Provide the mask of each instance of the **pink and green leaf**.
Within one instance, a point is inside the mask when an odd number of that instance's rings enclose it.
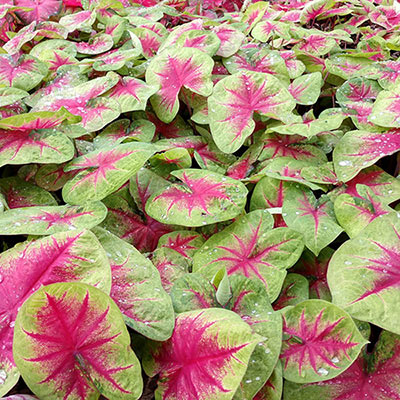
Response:
[[[307,143],[305,138],[303,136],[295,135],[285,135],[274,133],[265,133],[260,138],[263,144],[263,150],[259,158],[259,161],[263,161],[267,159],[271,159],[279,157],[290,157],[295,160],[302,160],[311,162],[317,164],[327,161],[327,158],[324,152],[316,146]]]
[[[245,204],[247,193],[246,187],[240,182],[217,173],[211,172],[206,170],[185,169],[177,171],[173,171],[171,174],[182,182],[174,184],[153,194],[146,204],[146,211],[152,218],[164,223],[181,225],[186,226],[200,226],[222,221],[228,220],[237,216],[241,213]]]
[[[162,287],[159,273],[152,263],[132,246],[102,228],[97,227],[93,230],[104,248],[110,261],[112,276],[112,283],[110,296],[116,303],[123,314],[125,322],[128,326],[150,339],[160,341],[167,340],[172,334],[175,320],[171,299]]]
[[[333,204],[327,196],[323,195],[317,200],[312,191],[308,189],[291,186],[287,192],[283,203],[282,214],[287,226],[303,235],[305,245],[316,255],[324,248],[332,242],[343,230],[341,226],[336,221]]]
[[[126,144],[121,144],[112,148],[96,150],[73,160],[64,169],[66,172],[76,170],[81,170],[74,178],[66,183],[63,188],[63,197],[66,202],[72,204],[82,204],[88,201],[100,200],[115,191],[140,169],[150,156],[154,153],[154,149],[152,145],[143,143],[128,143]]]
[[[0,83],[4,85],[9,86],[28,91],[38,85],[47,74],[48,70],[47,65],[35,57],[28,55],[22,55],[16,54],[12,56],[3,54],[0,57]]]
[[[240,31],[234,27],[228,24],[221,24],[212,28],[212,30],[218,37],[221,43],[216,55],[226,58],[231,56],[237,52],[245,38],[245,35]]]
[[[274,310],[280,310],[284,308],[289,306],[293,306],[301,302],[309,299],[309,285],[307,279],[303,276],[299,274],[295,273],[289,273],[284,280],[281,292],[279,296],[273,305]]]
[[[329,301],[333,300],[327,282],[327,273],[328,265],[333,254],[334,250],[326,246],[319,254],[318,257],[309,250],[304,251],[300,259],[293,268],[294,272],[300,274],[308,279],[309,283],[309,297],[312,299],[319,299]]]
[[[400,149],[400,129],[392,129],[382,133],[363,131],[350,131],[345,134],[333,151],[333,159],[335,170],[339,180],[343,182],[347,182],[353,178],[363,169],[372,165],[381,158],[394,153]]]
[[[367,342],[361,334],[349,314],[333,304],[322,300],[307,300],[294,306],[283,310],[283,342],[280,356],[283,361],[283,375],[286,380],[298,383],[307,383],[323,381],[336,377],[349,367],[359,355],[361,349]]]
[[[286,275],[286,269],[291,267],[298,259],[303,249],[303,243],[301,239],[301,235],[287,228],[280,228],[272,229],[273,219],[267,210],[256,210],[240,218],[222,231],[210,237],[194,256],[193,271],[198,271],[210,280],[221,268],[226,268],[228,276],[237,274],[260,280],[266,288],[270,299],[274,301],[278,296]]]
[[[24,379],[35,394],[42,398],[51,397],[56,392],[60,399],[96,399],[101,394],[109,398],[130,399],[139,399],[143,386],[139,361],[130,348],[130,337],[118,307],[107,294],[89,285],[75,282],[73,283],[57,283],[43,287],[35,293],[24,304],[17,316],[13,349],[16,363]]]
[[[153,254],[152,261],[155,266],[159,272],[163,288],[169,293],[171,290],[175,282],[180,278],[184,276],[189,272],[191,264],[188,259],[184,257],[178,253],[174,250],[166,247],[160,247],[155,250]]]
[[[33,0],[15,0],[14,3],[17,7],[30,9],[25,11],[18,11],[19,17],[26,23],[46,21],[53,15],[58,13],[62,5],[62,1],[58,0],[39,0],[41,1]]]
[[[0,254],[0,274],[1,278],[0,287],[0,293],[3,300],[0,306],[0,335],[2,346],[2,350],[0,354],[0,370],[6,370],[8,379],[14,383],[17,376],[12,351],[13,330],[18,311],[24,301],[43,285],[59,282],[82,281],[96,286],[109,293],[111,285],[111,271],[105,252],[94,235],[88,231],[81,231],[73,233],[67,232],[60,233],[34,241],[21,243],[14,247]]]
[[[279,360],[272,374],[267,382],[259,391],[253,399],[254,400],[281,400],[282,396],[283,381],[282,374],[282,366]]]
[[[226,307],[239,315],[242,319],[250,325],[254,334],[258,334],[266,339],[257,344],[252,354],[245,374],[233,398],[235,400],[240,400],[246,398],[252,398],[261,388],[266,382],[271,375],[276,364],[279,356],[282,338],[282,319],[280,313],[274,312],[271,306],[267,292],[264,285],[259,280],[252,280],[240,275],[234,275],[229,278],[232,290],[232,296]]]
[[[232,153],[239,149],[244,142],[253,132],[255,127],[255,123],[253,119],[254,112],[266,117],[277,119],[285,119],[295,106],[295,101],[284,86],[273,75],[254,72],[245,72],[241,72],[223,79],[216,84],[213,93],[208,99],[208,105],[210,122],[210,126],[214,141],[221,150],[227,153]]]
[[[2,178],[0,180],[0,192],[4,197],[6,204],[6,208],[15,209],[22,207],[41,206],[56,206],[57,202],[51,194],[42,188],[22,179],[17,176]]]
[[[358,197],[353,197],[348,194],[341,194],[336,199],[334,205],[336,217],[339,223],[344,229],[350,238],[357,236],[360,233],[375,219],[394,211],[394,210],[380,201],[380,200],[368,186],[361,185],[357,185]]]
[[[212,87],[211,74],[214,63],[212,59],[201,51],[194,48],[172,48],[163,52],[152,59],[146,71],[146,81],[148,85],[158,87],[158,92],[151,97],[150,101],[158,118],[167,123],[171,122],[177,114],[179,109],[178,93],[184,87],[195,93],[205,96],[209,96],[212,91]]]
[[[217,35],[211,31],[197,30],[185,31],[176,41],[176,46],[181,47],[187,47],[196,48],[213,57],[220,47],[221,42]]]
[[[378,399],[386,400],[397,399],[400,388],[400,378],[398,374],[400,347],[400,341],[399,336],[383,331],[380,335],[372,353],[365,348],[358,358],[349,368],[336,378],[314,384],[299,385],[289,382],[285,382],[285,393],[284,400],[290,400],[294,398],[301,400],[312,400],[322,398],[328,400],[336,400],[345,399],[349,400]]]
[[[106,207],[100,202],[93,202],[80,206],[71,206],[67,205],[61,206],[37,206],[21,207],[10,210],[0,214],[0,235],[45,235],[74,230],[90,229],[99,224],[105,219],[107,212]]]
[[[121,108],[122,113],[130,111],[145,110],[147,101],[157,90],[157,87],[148,85],[144,82],[138,79],[129,77],[124,77],[119,80],[119,82],[108,92],[107,96],[117,101]]]
[[[295,100],[297,104],[306,105],[310,105],[315,104],[319,97],[322,84],[322,76],[320,72],[315,72],[303,75],[295,79],[289,86],[288,90]]]
[[[161,373],[156,396],[168,400],[188,400],[194,398],[201,400],[205,400],[211,397],[217,400],[226,400],[231,399],[245,373],[250,356],[257,343],[262,339],[259,335],[253,334],[249,325],[242,321],[240,317],[231,311],[213,308],[182,313],[177,316],[175,329],[171,339],[163,343],[153,344],[143,362],[145,372],[151,376]]]
[[[399,294],[399,274],[398,270],[400,255],[400,227],[396,213],[392,213],[375,219],[357,237],[346,242],[335,252],[329,265],[328,274],[328,282],[332,295],[334,303],[344,308],[355,318],[370,322],[394,333],[400,333],[397,322]]]

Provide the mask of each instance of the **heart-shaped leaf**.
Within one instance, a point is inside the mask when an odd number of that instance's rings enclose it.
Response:
[[[41,398],[52,397],[56,399],[79,398],[97,399],[100,393],[109,398],[136,399],[140,397],[143,386],[139,361],[129,346],[130,338],[121,314],[116,305],[107,294],[91,286],[81,283],[57,283],[52,285],[42,287],[27,300],[21,308],[16,321],[13,350],[16,363],[24,379],[35,394]]]
[[[0,235],[7,235],[30,234],[33,235],[47,235],[70,230],[83,229],[90,229],[103,221],[108,211],[102,202],[93,202],[80,206],[47,206],[49,207],[37,206],[23,207],[7,211],[0,215]]]
[[[126,144],[121,144],[112,148],[99,149],[82,156],[75,159],[65,167],[65,171],[81,170],[74,178],[66,183],[63,188],[63,197],[66,202],[72,204],[83,204],[89,200],[100,200],[115,191],[140,169],[149,157],[153,154],[155,149],[152,145],[143,143],[128,143]]]
[[[295,101],[279,80],[269,74],[248,71],[241,72],[223,79],[215,85],[213,93],[208,99],[208,105],[211,131],[215,142],[222,152],[232,153],[239,149],[244,142],[246,138],[252,134],[255,127],[255,123],[253,117],[254,112],[267,117],[277,119],[285,119],[295,105]]]
[[[398,265],[400,242],[400,226],[396,213],[376,219],[355,238],[343,244],[334,255],[329,265],[328,276],[328,282],[332,295],[334,303],[346,309],[351,315],[360,320],[367,321],[396,333],[400,331],[395,319],[398,312],[397,302],[398,295]]]
[[[303,249],[303,245],[300,234],[286,228],[271,229],[273,223],[272,218],[267,210],[256,210],[240,218],[228,227],[208,239],[194,257],[193,270],[198,271],[210,279],[222,268],[226,268],[228,275],[239,274],[261,280],[267,290],[270,300],[274,301],[279,294],[284,279],[286,275],[286,269],[292,266],[298,259]]]
[[[294,382],[303,383],[324,381],[337,376],[350,366],[357,357],[361,349],[367,342],[358,330],[350,315],[335,305],[322,300],[308,300],[283,310],[283,333],[284,337],[281,354],[284,366],[283,373],[285,379]]]
[[[206,400],[211,396],[217,400],[227,400],[232,398],[245,372],[250,356],[256,345],[262,338],[256,334],[252,334],[251,328],[236,314],[228,310],[211,308],[211,309],[192,311],[182,313],[177,316],[175,329],[171,339],[162,343],[154,343],[143,363],[144,369],[148,375],[153,376],[160,373],[160,381],[157,391],[157,396],[171,400],[188,400],[194,398],[201,400]]]
[[[112,272],[112,284],[110,296],[116,303],[124,315],[124,319],[126,324],[143,335],[151,339],[161,341],[168,339],[172,333],[174,325],[174,314],[170,298],[162,287],[158,271],[149,260],[142,255],[132,246],[102,228],[97,227],[93,230],[106,251],[109,258]]]
[[[199,226],[226,220],[233,218],[240,214],[243,209],[247,191],[244,185],[238,181],[206,170],[184,169],[178,171],[174,171],[170,174],[182,181],[182,184],[174,184],[153,194],[148,200],[146,204],[146,211],[150,216],[163,223],[176,224],[186,226]]]
[[[111,285],[111,271],[105,252],[94,235],[88,231],[81,231],[77,232],[63,232],[34,241],[22,243],[0,254],[0,292],[2,300],[0,304],[0,336],[2,340],[2,350],[0,354],[0,370],[5,371],[6,377],[1,389],[5,389],[5,394],[16,382],[19,375],[14,363],[12,352],[13,331],[18,311],[24,301],[34,292],[44,285],[56,282],[81,281],[94,285],[108,293]]]

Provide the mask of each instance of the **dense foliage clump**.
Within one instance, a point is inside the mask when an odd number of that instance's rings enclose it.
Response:
[[[400,188],[398,155],[400,142],[400,6],[392,0],[235,1],[217,0],[140,0],[5,0],[0,3],[0,230],[0,395],[10,399],[89,400],[93,399],[234,400],[389,400],[400,399]]]

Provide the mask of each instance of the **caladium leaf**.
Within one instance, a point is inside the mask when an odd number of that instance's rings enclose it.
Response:
[[[280,314],[273,312],[265,287],[260,281],[255,281],[239,275],[229,277],[232,290],[232,296],[226,307],[237,313],[242,319],[249,324],[255,334],[259,334],[266,339],[258,344],[252,354],[245,374],[237,390],[233,399],[237,400],[247,398],[252,398],[265,383],[271,375],[279,357],[282,337],[282,319]]]
[[[181,47],[189,47],[196,48],[206,53],[211,56],[215,55],[215,54],[220,47],[221,42],[217,35],[211,31],[197,30],[185,31],[176,41],[176,46]]]
[[[372,109],[372,111],[369,117],[369,121],[377,125],[385,127],[393,127],[400,128],[400,93],[399,91],[400,83],[391,90],[385,91],[381,91],[378,95]]]
[[[216,55],[227,58],[231,56],[236,53],[239,49],[242,43],[245,38],[245,35],[234,27],[228,24],[221,24],[212,28],[212,30],[217,36],[219,38],[221,43]]]
[[[234,74],[242,70],[247,71],[251,71],[265,73],[273,75],[286,85],[289,85],[289,76],[285,61],[281,56],[278,51],[267,51],[251,45],[243,48],[232,56],[224,60],[224,64],[230,73]]]
[[[290,25],[279,21],[262,20],[252,29],[251,35],[256,39],[262,42],[267,42],[271,38],[283,38],[287,40],[291,40],[290,29]]]
[[[57,112],[42,112],[21,114],[0,120],[0,165],[11,164],[21,164],[29,162],[51,163],[68,161],[74,156],[74,148],[70,139],[60,132],[57,132],[53,129],[61,124],[64,120],[72,116],[64,109]]]
[[[112,48],[114,44],[112,36],[108,34],[101,33],[90,38],[88,42],[80,41],[82,42],[76,42],[75,45],[78,53],[90,55],[95,55],[104,53]]]
[[[182,184],[174,184],[153,194],[148,200],[146,204],[146,212],[153,218],[164,223],[181,225],[186,226],[200,226],[230,219],[235,217],[242,212],[246,198],[247,190],[243,184],[231,178],[225,177],[219,174],[205,170],[183,169],[184,170],[174,171],[170,174],[182,181]]]
[[[212,90],[211,72],[214,64],[212,58],[195,48],[172,48],[163,52],[152,59],[146,71],[146,82],[151,86],[161,87],[157,93],[152,96],[150,100],[156,113],[158,118],[165,122],[171,122],[178,113],[179,105],[178,95],[181,89],[184,87],[200,95],[207,96],[211,94]]]
[[[328,400],[337,400],[341,399],[358,400],[369,398],[386,400],[395,399],[399,392],[400,387],[398,373],[400,343],[399,336],[383,331],[375,345],[373,352],[364,349],[359,357],[349,368],[336,378],[315,384],[299,385],[289,382],[285,382],[285,394],[284,399],[289,400],[294,398],[301,400],[320,398]]]
[[[223,79],[216,84],[213,93],[208,99],[208,105],[211,131],[215,142],[222,152],[231,153],[239,149],[247,137],[251,135],[255,127],[255,123],[253,117],[254,111],[264,116],[276,119],[285,119],[286,115],[289,114],[295,105],[295,101],[284,86],[274,77],[268,74],[247,71],[241,72]]]
[[[30,41],[37,35],[37,31],[35,31],[36,23],[37,22],[33,22],[27,26],[23,28],[4,45],[3,48],[9,55],[13,55],[18,53],[23,45]]]
[[[400,81],[399,79],[400,75],[400,64],[398,61],[394,61],[390,60],[391,61],[386,61],[378,63],[374,63],[369,72],[367,76],[378,81],[380,86],[385,89],[389,90],[397,86]]]
[[[304,167],[301,171],[301,175],[305,180],[316,183],[323,184],[331,184],[336,185],[339,183],[335,172],[334,167],[332,162],[328,162],[322,165],[313,165]]]
[[[312,55],[316,56],[320,56],[324,55],[328,53],[335,47],[336,43],[334,39],[325,35],[316,33],[311,35],[307,34],[300,42],[300,43],[295,45],[293,49],[302,52]]]
[[[108,146],[130,141],[135,140],[142,142],[151,142],[155,134],[155,127],[153,123],[144,119],[140,119],[132,121],[125,119],[119,119],[109,125],[100,133],[94,138],[93,143],[96,148],[106,147]]]
[[[18,15],[22,18],[21,19],[27,23],[44,21],[48,20],[50,16],[58,13],[60,9],[62,4],[62,0],[15,0],[14,4],[19,7],[28,8],[30,11],[18,11]]]
[[[175,282],[176,281],[187,273],[189,272],[191,264],[188,259],[184,257],[172,249],[164,247],[156,249],[153,254],[152,261],[155,266],[160,274],[162,285],[167,292],[170,292]]]
[[[162,44],[164,38],[155,32],[151,30],[141,26],[131,30],[131,33],[135,34],[139,40],[141,44],[142,48],[142,53],[147,59],[151,59],[157,53],[159,49]]]
[[[250,202],[250,210],[270,208],[277,209],[282,208],[284,196],[288,186],[281,180],[276,179],[266,176],[261,179],[256,185],[253,191],[252,196]],[[283,219],[281,213],[277,212],[279,213],[273,215],[275,220],[274,227],[287,226]]]
[[[37,400],[37,398],[29,395],[19,394],[17,395],[13,395],[5,397],[2,398],[5,400]]]
[[[305,250],[300,259],[293,268],[295,273],[296,272],[307,278],[309,282],[309,297],[312,299],[319,299],[329,301],[332,299],[327,282],[327,273],[328,265],[333,254],[334,250],[326,246],[317,256],[307,249]]]
[[[96,12],[88,10],[87,11],[83,11],[67,15],[60,18],[59,23],[63,26],[70,32],[77,30],[85,32],[90,32],[92,26],[96,19]]]
[[[303,235],[305,244],[316,256],[324,248],[332,242],[343,230],[336,221],[333,204],[327,196],[323,195],[317,200],[311,190],[294,186],[291,186],[286,193],[282,209],[282,215],[288,227],[295,230]]]
[[[106,76],[94,79],[76,86],[70,87],[61,91],[55,91],[48,96],[43,97],[34,107],[33,111],[42,111],[47,110],[54,111],[58,110],[62,107],[64,107],[73,114],[82,117],[81,125],[88,131],[95,131],[100,129],[120,115],[120,106],[115,100],[103,97],[98,97],[117,84],[118,80],[118,76],[113,72],[109,72]]]
[[[151,218],[146,214],[144,217],[131,211],[117,208],[112,205],[109,205],[107,218],[102,225],[107,229],[122,239],[135,246],[139,250],[143,252],[153,251],[157,246],[159,238],[165,234],[170,232],[172,228],[157,221]]]
[[[60,233],[34,241],[22,243],[0,254],[1,267],[0,272],[0,292],[3,300],[0,306],[0,335],[2,344],[2,350],[0,354],[0,370],[6,371],[6,383],[4,387],[11,388],[19,377],[15,366],[12,351],[13,331],[18,310],[26,299],[41,286],[55,282],[70,281],[82,281],[96,286],[109,293],[111,285],[111,270],[105,252],[93,234],[88,231],[79,231],[74,233],[68,232]]]
[[[329,265],[328,274],[328,282],[332,295],[334,303],[346,309],[353,317],[363,321],[367,321],[398,334],[399,328],[395,321],[398,313],[397,301],[398,295],[398,263],[400,238],[399,234],[400,226],[395,212],[376,219],[355,238],[346,242],[335,252]]]
[[[8,209],[14,209],[22,207],[41,206],[56,206],[57,202],[53,196],[45,190],[16,176],[12,177],[4,178],[0,178],[0,191],[3,195]]]
[[[277,298],[286,274],[286,269],[292,266],[300,256],[303,246],[301,235],[287,228],[279,228],[271,230],[272,224],[272,218],[267,210],[256,210],[240,218],[232,224],[206,241],[200,250],[195,254],[193,264],[193,271],[198,271],[210,279],[222,268],[226,268],[228,275],[239,274],[261,280],[267,290],[269,299],[273,301]]]
[[[338,196],[335,201],[334,206],[336,216],[339,223],[345,230],[349,237],[354,237],[364,230],[368,225],[371,222],[376,218],[388,214],[394,210],[382,203],[377,196],[376,197],[372,190],[363,185],[357,185],[359,197],[353,197],[348,194],[343,194]]]
[[[218,302],[216,296],[216,288],[211,282],[202,275],[198,273],[189,273],[191,274],[186,274],[176,280],[173,285],[170,294],[175,312],[179,314],[184,312],[202,309],[218,307],[222,306]]]
[[[30,55],[21,55],[17,54],[13,55],[8,55],[2,54],[0,57],[0,83],[7,86],[11,86],[17,88],[28,91],[38,85],[46,75],[48,71],[48,68],[45,63]]]
[[[357,185],[361,184],[369,187],[375,195],[379,197],[381,201],[387,204],[391,203],[400,197],[400,181],[387,173],[377,166],[374,165],[359,172],[354,178],[331,191],[329,194],[332,199],[335,199],[340,193],[347,193],[354,197],[360,197],[357,190]]]
[[[253,331],[266,338],[265,341],[259,343],[252,353],[247,370],[233,399],[253,398],[254,394],[262,387],[271,374],[279,355],[281,343],[282,320],[280,314],[273,312],[265,287],[261,282],[251,280],[243,276],[238,275],[230,276],[228,280],[230,292],[228,301],[221,303],[218,299],[218,293],[223,281],[219,282],[217,291],[213,284],[198,273],[187,274],[176,280],[171,291],[171,295],[176,313],[180,313],[192,310],[219,307],[232,310],[251,326]],[[224,279],[228,277],[225,272]]]
[[[369,59],[358,57],[351,57],[344,54],[335,54],[325,60],[325,65],[328,72],[334,75],[336,75],[346,80],[349,79],[361,76],[365,76],[370,67],[373,62]]]
[[[400,149],[400,129],[392,129],[382,133],[362,131],[350,131],[345,134],[333,151],[333,160],[336,173],[340,181],[347,182],[353,178],[363,169],[372,165],[381,158],[394,153]]]
[[[192,165],[192,159],[190,154],[187,149],[181,148],[177,148],[175,149],[171,149],[164,152],[159,153],[150,158],[149,162],[154,172],[163,177],[168,177],[172,171],[180,169],[190,168]]]
[[[191,231],[174,231],[164,235],[159,239],[158,243],[158,247],[165,247],[173,250],[180,254],[183,258],[192,259],[197,250],[202,246],[204,242],[204,238],[199,234],[195,232]]]
[[[343,112],[337,112],[338,109],[327,109],[322,112],[317,119],[311,118],[307,115],[303,116],[303,122],[295,122],[288,124],[274,126],[270,129],[281,134],[290,135],[299,135],[304,136],[308,138],[315,136],[323,132],[334,130],[339,128],[346,116]]]
[[[205,310],[191,311],[177,315],[175,329],[171,339],[162,343],[154,343],[143,363],[146,373],[151,376],[160,373],[159,385],[157,389],[157,398],[184,400],[194,398],[201,400],[206,400],[211,396],[217,400],[231,399],[239,384],[245,372],[251,354],[257,343],[262,340],[261,336],[252,333],[250,326],[241,320],[239,316],[228,310],[211,308]]]
[[[302,136],[296,135],[284,135],[273,133],[262,134],[261,138],[263,145],[263,150],[258,160],[261,161],[278,157],[290,157],[296,160],[303,160],[317,163],[319,164],[327,160],[325,153],[316,146],[306,143],[306,139]]]
[[[115,100],[119,103],[121,108],[121,112],[125,112],[145,109],[148,98],[152,95],[157,91],[157,87],[147,85],[141,80],[129,77],[122,77],[119,81],[110,91],[108,94],[109,97]]]
[[[29,93],[24,90],[18,89],[19,88],[7,87],[2,87],[4,88],[0,88],[0,107],[11,105],[20,100],[30,95],[29,94]]]
[[[310,162],[302,160],[296,160],[290,157],[277,157],[270,162],[259,172],[273,178],[287,181],[291,181],[300,183],[309,187],[313,190],[324,189],[320,186],[306,180],[301,176],[301,172],[304,167],[310,166]]]
[[[320,72],[314,72],[310,74],[303,75],[297,78],[289,85],[288,90],[295,100],[297,104],[307,105],[311,105],[315,103],[318,99],[320,94],[320,90],[322,85],[322,76]]]
[[[72,204],[82,204],[88,201],[100,200],[110,194],[117,189],[139,170],[150,156],[154,153],[154,148],[152,145],[143,143],[129,143],[125,144],[121,144],[112,148],[99,149],[82,156],[75,159],[65,167],[64,171],[81,170],[74,178],[66,183],[63,188],[63,197],[66,202]]]
[[[111,50],[99,56],[94,59],[93,68],[96,71],[115,71],[119,70],[125,66],[129,62],[136,58],[140,55],[140,50],[136,48],[135,49],[121,50]]]
[[[30,234],[33,235],[46,235],[71,230],[90,229],[103,221],[107,213],[106,207],[100,202],[93,202],[80,206],[49,206],[45,207],[41,206],[36,206],[24,207],[10,210],[0,214],[0,235],[6,235]]]
[[[151,262],[132,246],[104,229],[97,227],[93,230],[106,251],[110,261],[112,276],[112,284],[110,296],[117,304],[124,316],[125,323],[132,328],[148,338],[160,341],[167,340],[172,334],[175,318],[171,300],[161,285],[161,280],[158,271]]]
[[[35,176],[35,183],[40,187],[48,191],[56,191],[62,188],[68,180],[73,179],[71,178],[79,172],[79,171],[64,172],[64,164],[56,165],[58,164],[48,164],[46,165],[42,165],[38,170]]]
[[[281,357],[283,361],[283,377],[291,382],[305,383],[322,381],[336,377],[351,365],[359,354],[361,349],[367,342],[361,334],[349,314],[335,305],[322,300],[307,300],[292,307],[286,308],[283,312],[283,332],[284,338],[282,346]]]
[[[336,96],[337,100],[341,105],[345,104],[349,102],[373,102],[376,98],[382,89],[379,84],[375,81],[361,77],[357,77],[350,79],[337,89]]]
[[[279,360],[272,374],[267,382],[260,390],[252,400],[281,400],[282,396],[283,381],[282,374],[282,366]]]
[[[56,397],[58,399],[97,399],[101,393],[106,397],[125,399],[139,399],[143,386],[139,361],[130,348],[130,337],[118,307],[105,293],[91,286],[81,283],[56,283],[41,288],[26,301],[18,314],[15,328],[14,349],[15,360],[24,379],[35,394],[42,398]]]
[[[303,276],[299,274],[293,273],[289,273],[285,279],[283,283],[282,289],[280,294],[278,298],[273,305],[274,310],[279,310],[284,308],[288,306],[293,306],[303,301],[308,300],[309,296],[309,287],[307,279]]]

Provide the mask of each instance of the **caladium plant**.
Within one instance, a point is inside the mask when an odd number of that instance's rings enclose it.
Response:
[[[400,399],[398,364],[400,231],[400,60],[400,10],[395,0],[232,1],[222,0],[2,0],[0,12],[0,397],[13,400],[122,399],[321,400]]]

